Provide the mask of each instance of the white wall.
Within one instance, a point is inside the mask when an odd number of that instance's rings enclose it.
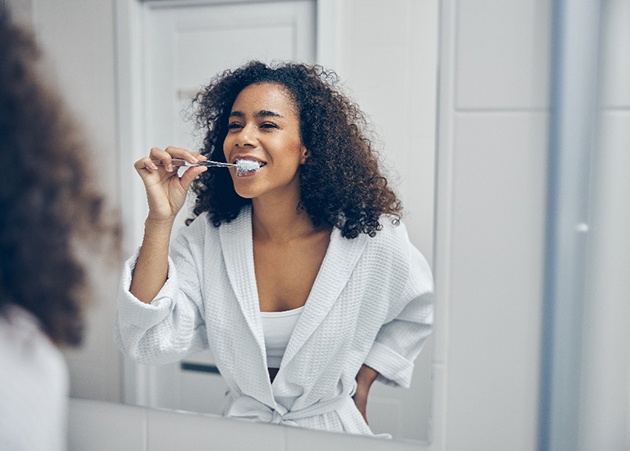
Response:
[[[338,24],[334,38],[334,50],[320,52],[319,62],[336,70],[352,96],[372,121],[379,141],[376,143],[391,181],[401,196],[405,210],[404,219],[412,240],[429,262],[433,261],[434,194],[437,61],[437,24],[440,0],[353,0],[335,1],[327,0],[318,4],[334,3]],[[332,30],[319,30],[326,34]]]

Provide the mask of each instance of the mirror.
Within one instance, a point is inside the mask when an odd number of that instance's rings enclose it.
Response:
[[[51,1],[18,2],[25,18],[33,17],[37,3],[36,31],[67,98],[85,123],[89,138],[93,140],[105,187],[122,209],[126,235],[123,253],[128,256],[141,242],[146,205],[143,189],[131,165],[152,146],[172,144],[199,147],[181,114],[192,93],[217,72],[240,63],[246,58],[269,59],[299,59],[322,64],[337,71],[349,93],[370,118],[381,141],[377,143],[384,164],[405,205],[405,221],[412,241],[431,263],[432,259],[438,0],[376,0],[371,2],[322,0],[217,2],[213,1],[152,1],[118,0],[114,9],[111,4],[64,6]],[[217,413],[223,390],[219,375],[213,373],[211,355],[194,356],[177,365],[150,368],[121,361],[111,335],[118,270],[100,270],[94,282],[100,299],[90,314],[90,335],[82,350],[67,352],[73,396]],[[417,361],[411,390],[392,389],[375,383],[371,392],[367,413],[374,432],[391,432],[395,438],[427,440],[430,415],[431,345],[429,340]],[[244,54],[218,56],[235,35]],[[197,391],[198,387],[215,386],[216,390]],[[255,28],[265,19],[264,32]],[[228,24],[234,24],[240,28],[232,31]]]

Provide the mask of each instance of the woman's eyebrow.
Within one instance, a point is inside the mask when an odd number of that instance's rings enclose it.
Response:
[[[277,117],[281,118],[284,117],[280,114],[272,111],[266,110],[261,110],[256,113],[255,113],[254,117]]]
[[[254,114],[255,119],[256,118],[265,117],[275,117],[282,118],[285,117],[276,112],[275,112],[268,110],[260,110]],[[246,117],[244,113],[240,111],[232,111],[229,116],[230,117],[237,117],[241,118]]]

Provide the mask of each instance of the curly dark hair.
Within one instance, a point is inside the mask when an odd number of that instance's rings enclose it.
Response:
[[[17,305],[28,311],[38,319],[43,330],[56,345],[77,345],[81,342],[84,326],[83,312],[86,299],[87,276],[78,253],[79,244],[93,245],[119,243],[118,216],[106,217],[104,198],[93,184],[93,174],[88,170],[86,148],[82,137],[55,90],[45,85],[36,67],[39,51],[31,32],[13,24],[7,9],[0,4],[0,156],[4,167],[0,183],[0,313],[7,316],[10,305]]]
[[[356,238],[361,232],[373,237],[382,227],[378,219],[384,214],[390,215],[395,223],[400,217],[403,206],[379,168],[378,156],[368,135],[368,123],[364,114],[341,90],[339,78],[334,72],[317,65],[313,66],[294,63],[280,63],[273,65],[253,61],[237,69],[226,71],[212,79],[209,85],[197,95],[193,103],[196,112],[197,126],[205,132],[202,154],[213,160],[224,161],[223,143],[228,131],[229,114],[238,94],[249,85],[268,82],[278,84],[287,89],[298,109],[301,139],[309,155],[299,174],[301,190],[300,206],[306,210],[315,226],[338,227],[345,238]],[[192,185],[197,196],[194,217],[207,211],[214,227],[233,220],[251,200],[242,198],[235,192],[229,173],[225,171],[205,171]]]

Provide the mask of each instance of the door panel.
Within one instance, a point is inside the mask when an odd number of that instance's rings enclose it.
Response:
[[[172,145],[198,151],[203,138],[194,132],[192,121],[186,119],[194,95],[215,75],[229,68],[235,68],[252,59],[268,62],[289,60],[315,63],[315,1],[278,2],[195,5],[171,7],[150,4],[144,11],[144,97],[145,134],[147,149],[153,146],[164,147]],[[211,353],[207,351],[189,357],[180,363],[150,368],[150,402],[151,406],[220,414],[222,401],[227,387],[220,375],[216,373]],[[182,227],[184,220],[190,216],[193,197],[190,195],[187,210],[179,214],[173,235]]]

